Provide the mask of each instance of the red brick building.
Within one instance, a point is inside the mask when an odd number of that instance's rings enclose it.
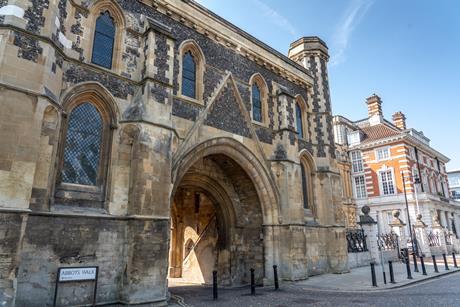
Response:
[[[405,206],[404,190],[406,191],[411,218],[414,222],[417,213],[422,214],[422,219],[427,225],[431,225],[434,217],[438,216],[443,226],[455,233],[460,221],[460,207],[449,199],[449,192],[447,175],[445,165],[450,159],[429,145],[430,141],[422,132],[406,127],[406,116],[400,112],[393,114],[391,122],[384,118],[382,108],[382,100],[375,94],[367,98],[368,118],[357,121],[352,121],[341,116],[335,116],[334,121],[335,142],[339,144],[338,148],[345,148],[351,162],[351,180],[353,187],[353,194],[359,209],[366,204],[371,208],[371,213],[379,222],[382,230],[389,231],[388,223],[392,220],[391,212],[396,209],[401,211],[402,220],[407,222],[407,216]]]

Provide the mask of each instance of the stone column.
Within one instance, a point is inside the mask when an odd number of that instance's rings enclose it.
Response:
[[[391,223],[389,223],[389,225],[392,231],[393,232],[397,234],[399,238],[399,245],[400,249],[405,248],[407,248],[407,245],[408,239],[404,230],[404,227],[407,225],[399,218],[400,214],[400,210],[393,210],[392,215],[393,213],[393,219]]]
[[[431,250],[429,245],[427,229],[427,225],[422,221],[422,215],[418,213],[416,222],[414,226],[416,238],[420,254],[424,256],[425,257],[430,257],[431,255]]]
[[[375,262],[379,262],[379,251],[377,241],[377,222],[369,215],[370,209],[368,206],[363,206],[361,210],[364,215],[360,215],[360,220],[358,223],[364,231],[366,236],[366,241],[367,247],[371,255],[371,260]]]
[[[442,253],[447,253],[446,241],[445,239],[444,230],[442,226],[439,221],[439,218],[436,214],[433,222],[432,229],[432,230],[434,234],[438,235],[439,240],[440,244],[440,249]]]

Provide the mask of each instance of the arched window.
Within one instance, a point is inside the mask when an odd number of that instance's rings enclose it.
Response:
[[[187,51],[183,56],[182,79],[182,94],[187,97],[195,99],[197,98],[196,91],[196,64],[195,59],[191,51]]]
[[[262,109],[261,92],[259,87],[257,83],[252,86],[252,110],[253,120],[257,121],[258,122],[262,122]]]
[[[96,186],[100,167],[101,149],[103,130],[103,121],[101,115],[94,105],[90,103],[82,103],[74,108],[71,112],[69,117],[63,157],[62,179],[62,183],[66,183],[92,186]]]
[[[304,137],[303,130],[303,125],[302,110],[301,105],[300,107],[299,103],[296,103],[296,109],[295,107],[296,117],[296,123],[297,133],[301,139],[302,138]]]
[[[313,159],[307,151],[303,151],[300,158],[300,174],[301,176],[299,184],[301,189],[302,205],[305,210],[307,215],[316,216],[315,195],[314,189],[316,178],[315,168]]]
[[[303,205],[304,209],[310,209],[309,202],[309,181],[308,183],[309,178],[307,176],[307,172],[303,163],[301,163],[301,173],[302,193],[302,197]]]
[[[112,68],[112,62],[114,49],[115,35],[116,30],[115,26],[114,21],[109,12],[105,11],[97,18],[93,43],[92,59],[92,63],[110,69]]]

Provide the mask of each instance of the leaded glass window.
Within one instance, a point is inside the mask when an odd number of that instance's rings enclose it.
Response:
[[[258,122],[262,122],[262,109],[261,94],[260,89],[256,83],[252,87],[252,104],[253,120],[257,121]]]
[[[74,108],[70,114],[68,124],[64,152],[62,175],[62,183],[68,183],[92,186],[96,186],[101,153],[101,148],[103,129],[103,120],[98,110],[91,103],[83,103]]]
[[[301,164],[301,177],[302,189],[303,205],[304,209],[308,209],[309,208],[308,201],[309,203],[308,194],[308,182],[307,173],[303,164]]]
[[[303,138],[303,129],[302,114],[302,110],[299,104],[297,102],[296,105],[296,110],[295,108],[296,114],[296,124],[297,132],[300,138]]]
[[[185,53],[183,60],[182,83],[182,93],[183,95],[191,98],[196,99],[196,63],[194,57],[190,51]]]
[[[115,25],[113,19],[108,11],[106,11],[97,18],[94,39],[93,46],[92,59],[92,63],[96,64],[109,69],[112,67],[112,61],[114,45],[115,37]]]

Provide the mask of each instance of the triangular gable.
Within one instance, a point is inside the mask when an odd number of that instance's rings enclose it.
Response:
[[[222,80],[209,100],[205,109],[201,111],[195,123],[189,131],[185,139],[180,145],[174,156],[174,160],[181,156],[191,147],[195,145],[199,142],[200,132],[204,125],[210,126],[225,131],[252,139],[256,144],[257,152],[254,153],[260,157],[263,162],[267,161],[256,132],[252,124],[252,120],[248,111],[244,104],[236,83],[230,71]]]

